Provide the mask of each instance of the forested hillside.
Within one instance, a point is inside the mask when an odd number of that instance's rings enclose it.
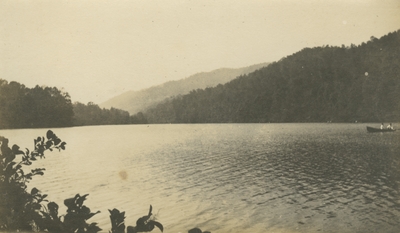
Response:
[[[168,100],[144,113],[150,123],[211,123],[234,122],[336,122],[399,122],[400,115],[400,30],[388,34],[379,39],[372,37],[368,42],[356,45],[338,47],[328,46],[312,48],[306,48],[254,72],[237,78],[230,82],[213,88],[199,89],[193,91],[189,94]]]
[[[37,86],[33,88],[28,88],[17,82],[9,82],[0,78],[0,129],[31,128],[41,128],[64,127],[90,125],[128,124],[142,124],[147,122],[142,113],[139,113],[131,116],[127,111],[113,108],[109,109],[101,108],[97,105],[91,102],[86,105],[78,102],[72,104],[69,94],[60,90],[55,87],[43,87]]]
[[[28,88],[17,82],[9,82],[0,78],[0,129],[9,128],[32,128],[55,127],[73,126],[73,110],[69,94],[59,90],[55,87],[41,87],[37,86],[33,88]]]
[[[209,72],[204,72],[196,74],[184,79],[175,81],[170,81],[160,85],[151,87],[140,91],[129,91],[113,98],[99,105],[102,107],[109,108],[113,107],[128,111],[132,114],[145,110],[150,107],[152,107],[167,98],[171,98],[180,95],[187,94],[194,89],[202,89],[208,87],[214,87],[220,84],[224,84],[243,74],[247,74],[268,65],[268,63],[262,63],[247,67],[234,69],[224,68],[219,69]]]
[[[101,108],[96,104],[90,101],[87,105],[77,102],[73,104],[74,116],[74,125],[78,126],[89,125],[105,125],[128,124],[142,124],[148,122],[144,118],[142,113],[139,113],[133,116],[132,116],[126,111],[114,108],[109,109]]]

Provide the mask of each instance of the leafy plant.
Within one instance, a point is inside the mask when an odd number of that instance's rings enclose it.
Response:
[[[40,168],[32,169],[28,174],[23,170],[23,166],[29,166],[38,158],[44,158],[44,152],[48,150],[52,151],[53,149],[64,150],[66,143],[61,141],[50,129],[46,134],[46,138],[40,137],[34,140],[34,151],[27,150],[20,150],[20,146],[14,145],[10,148],[8,145],[9,141],[5,137],[0,137],[0,196],[0,230],[10,230],[14,231],[21,230],[26,231],[38,228],[34,220],[42,207],[41,203],[46,200],[47,194],[41,194],[37,188],[32,188],[29,192],[27,189],[27,183],[35,176],[44,174],[44,168]],[[15,159],[21,155],[21,158],[19,162]]]
[[[148,232],[152,231],[155,227],[159,228],[162,233],[164,228],[162,224],[156,221],[154,216],[152,213],[152,207],[150,204],[150,207],[148,215],[142,217],[137,220],[136,225],[135,227],[131,226],[126,227],[126,232],[129,233],[144,232]],[[125,212],[121,212],[117,209],[112,209],[114,210],[109,210],[110,214],[110,218],[112,225],[112,229],[109,233],[125,233],[125,226],[124,222],[125,216]]]
[[[34,148],[31,152],[29,149],[21,150],[19,146],[13,145],[10,149],[8,139],[0,136],[0,231],[36,231],[78,233],[95,233],[102,230],[94,223],[88,223],[86,222],[100,211],[93,213],[84,203],[88,194],[83,195],[77,194],[73,197],[64,200],[64,204],[67,208],[67,214],[59,216],[59,205],[54,202],[50,202],[46,199],[48,195],[40,192],[37,188],[32,188],[29,192],[27,189],[27,184],[35,176],[44,174],[45,168],[40,168],[32,169],[29,173],[25,173],[23,167],[32,165],[38,158],[44,158],[45,150],[53,151],[54,149],[65,150],[66,143],[61,140],[49,129],[46,134],[46,138],[42,137],[37,137],[34,141]],[[127,233],[134,232],[151,232],[156,226],[163,232],[163,227],[161,223],[157,222],[152,214],[152,206],[150,206],[149,214],[138,219],[135,227],[127,226]],[[125,233],[125,212],[121,212],[114,208],[110,213],[112,227],[111,233]],[[48,202],[46,206],[42,202]],[[21,158],[17,161],[20,154]]]
[[[83,204],[88,194],[81,196],[76,193],[75,197],[64,200],[64,203],[68,209],[67,210],[67,214],[63,216],[63,221],[61,221],[62,217],[58,217],[58,205],[53,202],[48,203],[47,209],[40,211],[41,215],[36,221],[38,225],[41,230],[46,230],[49,232],[62,232],[93,233],[101,231],[101,228],[97,227],[97,223],[93,223],[89,224],[86,221],[98,213],[100,212],[92,213],[90,209]]]
[[[112,228],[110,232],[111,233],[124,233],[125,231],[125,222],[124,224],[125,216],[125,212],[121,212],[117,209],[114,208],[113,210],[109,210],[110,213],[110,217]]]
[[[64,203],[68,208],[67,213],[61,222],[61,217],[58,217],[58,205],[53,202],[48,203],[46,208],[42,203],[47,201],[47,194],[43,194],[36,188],[32,188],[29,192],[27,189],[27,183],[35,176],[44,174],[45,168],[40,168],[32,169],[30,173],[25,173],[23,167],[30,165],[39,158],[44,158],[44,152],[47,150],[53,151],[54,149],[65,150],[66,143],[61,140],[50,130],[46,132],[46,138],[42,137],[38,137],[34,141],[34,150],[20,150],[20,146],[14,145],[10,148],[8,138],[0,137],[0,213],[0,231],[41,231],[45,230],[51,232],[97,232],[101,230],[95,223],[89,224],[85,221],[98,213],[91,213],[90,209],[82,204],[88,195],[80,196],[78,193],[74,198],[66,199]],[[21,160],[17,162],[18,155],[21,155]]]

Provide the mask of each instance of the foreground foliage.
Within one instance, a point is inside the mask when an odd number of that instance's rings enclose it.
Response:
[[[129,226],[126,228],[127,232],[128,233],[145,232],[150,232],[156,227],[163,232],[163,228],[164,229],[162,224],[154,220],[155,219],[153,215],[152,214],[152,207],[150,204],[150,209],[148,215],[142,217],[137,220],[135,228],[134,226]],[[111,233],[124,233],[125,231],[125,225],[124,221],[125,217],[125,212],[121,212],[117,209],[112,209],[114,210],[109,210],[112,227]]]
[[[34,161],[40,158],[44,158],[44,154],[47,150],[51,151],[55,149],[61,150],[65,150],[66,142],[61,141],[50,129],[44,137],[39,137],[34,140],[34,148],[31,152],[29,149],[21,150],[19,146],[13,145],[10,149],[8,139],[0,136],[0,231],[24,232],[31,231],[36,231],[76,233],[94,233],[103,230],[94,223],[86,222],[95,215],[99,213],[99,211],[93,213],[84,203],[88,194],[83,195],[77,194],[73,197],[64,200],[64,204],[67,208],[67,213],[60,216],[58,212],[59,208],[58,204],[47,200],[47,194],[42,194],[36,187],[28,191],[27,183],[35,176],[44,174],[45,169],[41,168],[31,169],[31,172],[26,172],[28,166],[32,165]],[[135,226],[127,226],[127,232],[147,232],[152,231],[156,226],[163,232],[163,225],[155,220],[152,214],[152,207],[151,205],[148,215],[139,218]],[[110,213],[110,217],[112,225],[111,233],[121,233],[125,232],[125,212],[121,212],[114,208]]]

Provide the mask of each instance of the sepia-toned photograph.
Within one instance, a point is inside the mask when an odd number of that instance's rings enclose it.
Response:
[[[399,233],[400,226],[400,0],[89,0],[0,0],[0,232],[99,233],[342,233]]]

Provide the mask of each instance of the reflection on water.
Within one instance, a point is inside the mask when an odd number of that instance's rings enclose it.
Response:
[[[165,232],[184,232],[196,226],[214,233],[223,232],[400,232],[400,196],[399,192],[400,172],[400,133],[368,134],[363,124],[219,124],[213,125],[172,125],[84,127],[52,130],[68,143],[66,151],[47,154],[47,158],[37,163],[37,167],[46,167],[45,177],[36,178],[32,185],[49,194],[49,199],[59,202],[78,193],[83,194],[89,193],[87,204],[94,211],[102,211],[94,218],[106,233],[110,228],[107,209],[117,208],[126,212],[128,225],[134,225],[137,218],[142,216],[152,204],[159,220],[165,227]],[[11,142],[27,148],[34,137],[45,134],[45,130],[2,130],[0,134],[10,138]]]

